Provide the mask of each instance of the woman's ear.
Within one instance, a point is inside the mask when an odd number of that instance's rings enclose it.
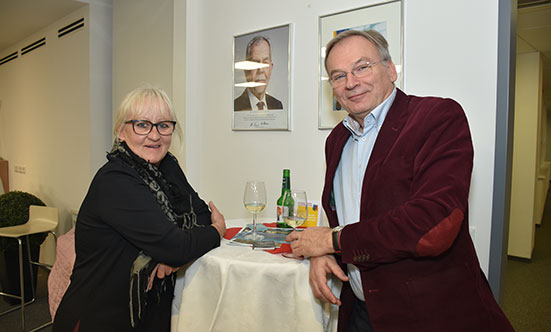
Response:
[[[124,136],[125,136],[123,132],[122,128],[119,128],[117,132],[117,137],[120,142],[121,142],[125,141]]]

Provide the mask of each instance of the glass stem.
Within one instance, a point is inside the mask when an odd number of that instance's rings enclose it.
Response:
[[[253,227],[252,231],[253,239],[256,239],[256,225],[257,217],[257,213],[253,213]]]

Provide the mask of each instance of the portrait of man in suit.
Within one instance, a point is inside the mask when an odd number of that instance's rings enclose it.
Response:
[[[274,97],[266,93],[274,65],[272,61],[271,46],[270,40],[267,36],[257,35],[248,42],[246,49],[246,60],[251,62],[258,63],[260,68],[253,69],[244,71],[247,82],[252,83],[252,86],[246,87],[241,95],[234,100],[234,111],[255,111],[283,109],[283,105],[281,101]]]

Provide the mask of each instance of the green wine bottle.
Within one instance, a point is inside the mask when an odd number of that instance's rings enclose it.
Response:
[[[282,213],[284,209],[288,209],[289,201],[283,202],[283,199],[286,191],[290,191],[291,186],[290,179],[290,170],[284,168],[283,173],[281,196],[278,198],[276,206],[277,210],[276,221],[278,228],[291,228],[284,221],[282,217]]]

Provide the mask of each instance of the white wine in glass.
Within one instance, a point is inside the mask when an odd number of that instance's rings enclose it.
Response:
[[[245,208],[251,213],[256,213],[260,212],[264,209],[266,204],[258,203],[248,203],[250,204],[245,204]]]
[[[293,228],[293,230],[302,225],[306,220],[308,216],[308,203],[306,193],[305,191],[297,190],[290,190],[285,193],[283,200],[286,202],[291,201],[287,207],[282,214],[283,219],[287,225]]]
[[[243,202],[245,207],[249,212],[253,214],[253,228],[251,232],[245,236],[246,239],[254,241],[258,241],[263,239],[262,235],[257,234],[256,227],[257,213],[262,211],[265,207],[267,201],[266,196],[266,192],[264,182],[260,181],[248,181],[245,186],[244,197]]]

